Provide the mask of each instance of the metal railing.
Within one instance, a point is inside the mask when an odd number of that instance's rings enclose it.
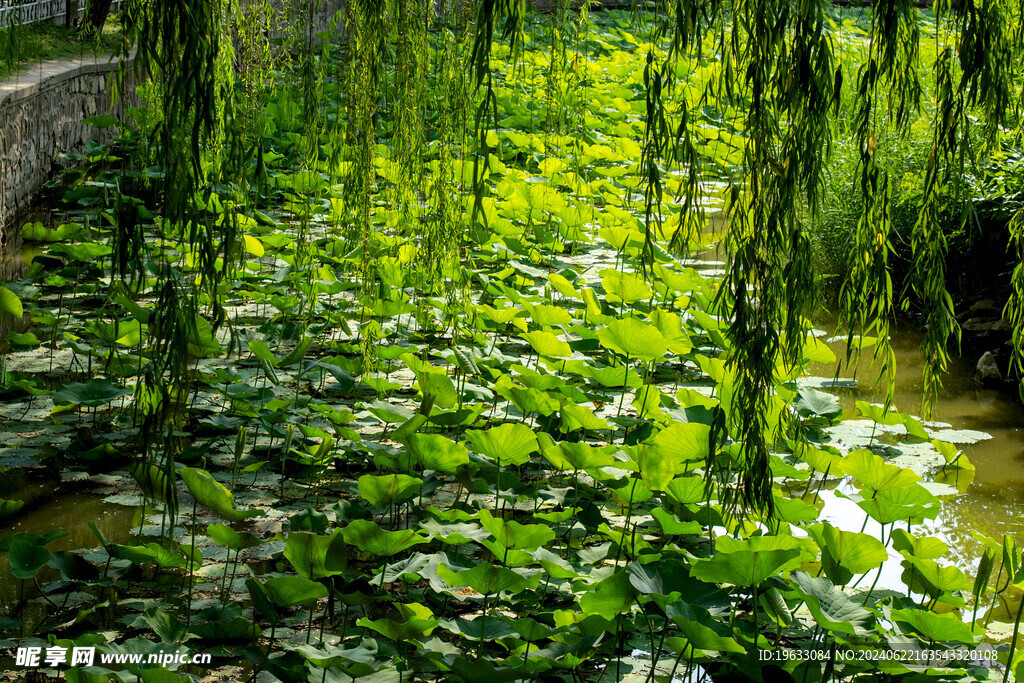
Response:
[[[70,5],[77,6],[77,15],[80,16],[85,5],[85,0],[79,0],[73,3],[69,0],[0,0],[0,29],[12,24],[19,25],[24,25],[52,19],[62,19],[66,18]],[[122,0],[113,0],[111,4],[111,12],[115,11],[122,5]]]

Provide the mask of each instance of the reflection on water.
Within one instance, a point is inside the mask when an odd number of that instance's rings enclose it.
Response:
[[[0,536],[22,533],[44,534],[54,530],[65,531],[69,534],[45,546],[52,551],[66,551],[98,547],[99,543],[87,524],[93,520],[110,542],[125,543],[131,535],[134,509],[106,503],[99,496],[85,492],[53,496],[53,486],[33,482],[16,494],[27,500],[27,508],[35,497],[39,506],[21,514],[13,522],[5,522],[0,530]],[[5,557],[0,563],[0,617],[23,619],[24,633],[30,634],[46,615],[49,605],[31,601],[24,605],[19,605],[22,588],[26,598],[30,599],[39,594],[30,581],[23,583],[11,574],[10,566]],[[60,578],[56,570],[46,567],[37,576],[40,586]]]
[[[944,498],[940,516],[915,527],[928,535],[943,539],[950,548],[944,559],[953,562],[973,578],[984,546],[972,535],[976,532],[1000,541],[1007,532],[1023,540],[1021,506],[1024,496],[1024,410],[1017,397],[981,387],[974,379],[976,359],[958,358],[951,360],[938,403],[933,410],[933,420],[951,424],[954,428],[980,430],[992,435],[991,439],[959,446],[977,469],[973,481],[964,494]],[[919,414],[923,392],[923,357],[920,347],[921,333],[911,328],[894,331],[892,344],[897,358],[894,405],[901,411]],[[881,403],[884,399],[884,386],[872,387],[878,369],[870,367],[870,349],[866,349],[857,375],[863,384],[854,388],[831,388],[827,390],[838,396],[848,416],[856,416],[855,400]],[[822,496],[826,504],[821,516],[840,528],[859,531],[866,515],[852,502],[823,491]],[[897,590],[905,589],[900,577],[899,555],[890,550],[890,557],[897,561],[885,563],[879,585]],[[837,366],[818,364],[810,369],[813,374],[829,377],[835,375]],[[834,342],[829,345],[839,358],[845,354],[845,342]],[[1004,608],[997,608],[994,619],[1013,621]],[[869,519],[866,531],[879,538],[879,526]],[[832,334],[835,325],[818,324]],[[849,378],[853,374],[844,369],[839,376]]]

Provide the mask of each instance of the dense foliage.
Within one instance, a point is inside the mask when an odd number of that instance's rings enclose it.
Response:
[[[921,525],[970,482],[972,466],[954,444],[975,438],[863,400],[854,418],[809,370],[835,353],[805,322],[815,297],[809,220],[819,214],[835,118],[849,106],[861,193],[851,268],[841,296],[850,349],[870,348],[889,365],[888,324],[896,300],[887,267],[892,213],[875,121],[899,131],[914,121],[922,90],[916,69],[921,31],[934,44],[933,137],[912,232],[911,285],[928,313],[928,391],[933,393],[955,325],[942,278],[945,233],[935,227],[945,193],[955,191],[971,114],[985,114],[982,141],[996,146],[1012,86],[1008,48],[1014,15],[996,3],[925,19],[908,4],[878,3],[863,31],[823,3],[679,3],[654,13],[576,10],[559,1],[544,15],[507,1],[435,7],[409,0],[352,2],[322,36],[312,30],[312,3],[282,19],[268,3],[151,0],[137,3],[125,24],[147,82],[129,121],[93,119],[124,134],[114,146],[94,146],[58,187],[66,221],[26,224],[21,234],[39,248],[24,278],[0,290],[0,309],[32,323],[10,334],[2,420],[46,429],[22,437],[32,467],[98,473],[118,501],[143,503],[136,532],[115,538],[94,525],[98,551],[49,550],[61,534],[10,534],[0,541],[22,593],[10,635],[128,651],[213,647],[226,678],[266,673],[282,680],[642,680],[737,676],[773,680],[863,677],[1005,680],[1024,674],[1018,611],[994,608],[1024,582],[1024,559],[1013,537],[986,539],[976,578],[942,561],[947,548]],[[822,493],[844,476],[865,521],[859,533],[819,519]],[[185,672],[71,670],[68,680],[183,680]],[[714,239],[709,223],[724,229],[724,269],[685,259]],[[901,585],[879,585],[885,564],[901,564]],[[266,39],[282,27],[293,31],[282,48]]]

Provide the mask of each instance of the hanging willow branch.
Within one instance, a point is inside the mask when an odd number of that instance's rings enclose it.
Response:
[[[199,343],[204,334],[212,334],[201,315],[200,296],[204,294],[211,312],[213,332],[227,318],[217,293],[217,284],[232,265],[229,256],[234,248],[234,220],[218,220],[210,209],[213,196],[206,156],[209,143],[217,134],[225,112],[225,89],[233,88],[233,73],[222,49],[225,3],[220,0],[133,0],[126,9],[123,54],[136,49],[134,65],[139,81],[148,78],[155,84],[160,115],[156,128],[156,158],[162,170],[162,215],[158,222],[158,238],[183,241],[185,247],[182,261],[177,264],[166,258],[154,258],[158,285],[156,306],[148,324],[152,339],[142,381],[136,387],[136,407],[141,410],[144,460],[152,434],[157,434],[174,419],[188,392],[185,382],[189,369],[190,345]],[[139,221],[119,221],[114,235],[115,271],[124,279],[141,266],[140,252],[146,244]],[[170,452],[164,466],[172,460]]]

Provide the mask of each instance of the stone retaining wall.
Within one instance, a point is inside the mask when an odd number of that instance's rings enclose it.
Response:
[[[118,69],[107,57],[94,58],[89,57],[81,60],[47,63],[27,70],[14,79],[0,84],[0,237],[6,242],[5,228],[19,209],[24,209],[60,165],[57,154],[81,151],[89,141],[109,141],[117,135],[116,127],[102,131],[83,123],[83,119],[110,112],[120,119],[125,103],[111,107],[110,75]],[[123,93],[133,93],[135,88],[125,87]]]

